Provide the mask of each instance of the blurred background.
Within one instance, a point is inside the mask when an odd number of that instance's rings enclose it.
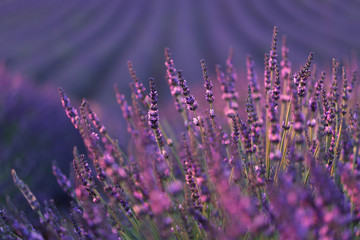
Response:
[[[191,88],[200,88],[202,81],[200,58],[206,58],[210,74],[214,74],[214,64],[224,64],[230,47],[234,48],[236,66],[241,81],[245,81],[245,56],[250,53],[254,59],[260,83],[263,69],[263,57],[270,47],[273,26],[278,25],[281,35],[286,33],[290,50],[290,59],[295,66],[302,65],[310,51],[315,51],[315,61],[321,69],[329,69],[333,56],[353,64],[360,49],[360,1],[356,0],[293,0],[243,0],[133,0],[129,1],[111,0],[104,1],[86,0],[69,1],[43,0],[22,1],[18,0],[0,0],[0,57],[2,68],[0,87],[0,163],[7,168],[0,170],[2,186],[11,186],[10,168],[16,168],[20,177],[24,178],[37,195],[45,196],[48,191],[43,185],[44,179],[49,179],[49,188],[53,189],[54,178],[51,174],[50,162],[56,159],[67,174],[70,166],[72,146],[81,144],[78,134],[74,130],[61,107],[56,88],[62,85],[76,107],[82,97],[88,98],[96,112],[109,128],[113,127],[121,142],[122,132],[121,116],[113,91],[113,83],[119,84],[121,91],[129,96],[129,84],[131,80],[126,65],[127,60],[132,60],[139,77],[147,85],[146,79],[154,76],[159,89],[160,102],[170,96],[165,79],[164,48],[170,47],[177,68],[182,69]],[[9,193],[6,187],[0,187],[1,200]]]

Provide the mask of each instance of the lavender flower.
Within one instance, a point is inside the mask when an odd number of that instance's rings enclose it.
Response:
[[[87,155],[81,154],[74,147],[73,176],[66,177],[57,165],[53,163],[53,172],[60,186],[71,198],[70,214],[66,217],[61,214],[53,201],[45,201],[42,206],[29,188],[12,169],[14,182],[39,217],[41,222],[35,224],[8,199],[6,210],[0,210],[0,235],[6,239],[193,239],[266,239],[270,238],[291,239],[351,239],[360,236],[360,188],[358,183],[360,160],[360,108],[354,104],[356,73],[349,81],[345,70],[347,66],[342,66],[342,77],[339,76],[340,63],[334,60],[330,95],[326,90],[330,85],[324,71],[318,80],[311,52],[303,66],[296,70],[289,61],[289,50],[284,39],[281,51],[282,59],[279,65],[277,48],[278,28],[274,26],[271,50],[265,57],[264,90],[257,84],[255,62],[247,56],[246,64],[248,87],[239,91],[247,98],[240,98],[235,83],[238,79],[233,58],[234,50],[230,50],[226,63],[226,74],[216,65],[216,73],[222,95],[221,100],[214,105],[214,94],[216,85],[212,84],[205,61],[201,60],[206,99],[211,108],[202,113],[200,105],[191,93],[181,70],[177,72],[169,49],[165,49],[166,78],[177,109],[186,124],[186,132],[179,137],[181,129],[171,123],[160,126],[158,94],[153,77],[149,79],[149,95],[137,77],[131,62],[127,64],[133,81],[131,85],[132,100],[129,104],[116,86],[115,91],[131,137],[127,145],[112,138],[91,108],[89,102],[84,99],[78,109],[73,107],[63,90],[59,89],[61,100],[66,113],[83,139]],[[220,111],[215,119],[215,108],[224,107],[224,114]],[[339,100],[338,86],[342,88],[342,94]],[[248,118],[244,122],[239,116]]]
[[[355,69],[352,73],[352,76],[351,83],[348,87],[348,92],[351,93],[353,91],[355,83],[356,83],[357,77],[357,72]]]
[[[64,92],[62,88],[59,88],[58,90],[61,97],[62,104],[65,109],[66,114],[73,124],[75,128],[78,128],[79,122],[79,117],[76,109],[75,109],[70,105],[70,101],[69,99]]]
[[[158,131],[159,131],[159,118],[157,105],[158,101],[157,99],[158,95],[156,90],[155,87],[155,83],[153,78],[151,78],[149,79],[150,89],[150,93],[149,95],[151,103],[148,115],[149,121],[149,125],[153,130]]]
[[[52,168],[53,170],[53,174],[56,176],[57,180],[58,183],[65,193],[66,193],[73,198],[75,198],[74,191],[73,187],[70,181],[61,171],[57,165],[56,162],[53,162]]]
[[[183,111],[182,100],[180,96],[181,92],[181,87],[179,86],[179,82],[176,76],[176,69],[174,65],[173,59],[171,57],[171,53],[169,48],[165,48],[165,59],[166,57],[165,65],[167,69],[167,75],[168,83],[170,90],[171,93],[175,101],[175,105],[178,112],[182,112]]]
[[[246,59],[247,73],[247,78],[249,83],[251,87],[251,91],[253,92],[255,101],[259,101],[261,97],[260,90],[259,86],[257,82],[257,78],[254,67],[255,67],[255,64],[250,55],[248,55]]]
[[[289,49],[287,46],[287,39],[285,35],[282,38],[282,44],[281,51],[282,59],[280,65],[281,68],[280,75],[282,79],[286,79],[290,76],[291,72],[291,63],[289,59],[288,60]]]
[[[33,210],[36,212],[40,211],[40,204],[35,196],[31,191],[27,185],[18,177],[15,170],[13,168],[11,172],[12,174],[14,183],[19,189]]]
[[[272,71],[274,71],[277,64],[277,41],[278,27],[276,26],[274,26],[273,30],[272,43],[270,52],[269,57],[269,69]]]
[[[136,75],[136,72],[133,67],[133,63],[130,61],[128,61],[128,69],[132,79],[134,83],[134,88],[135,86],[136,92],[135,90],[136,96],[137,98],[144,103],[145,103],[146,99],[146,90],[142,83],[141,83]]]
[[[269,63],[269,55],[266,53],[265,52],[264,58],[265,66],[264,75],[264,79],[265,93],[266,93],[270,90],[271,86],[270,70]]]
[[[196,110],[198,106],[198,102],[195,100],[194,96],[190,94],[190,91],[185,79],[183,78],[182,71],[178,71],[178,75],[179,83],[182,89],[183,94],[185,97],[187,106],[190,111],[194,111]]]
[[[212,92],[212,83],[207,72],[208,68],[205,62],[205,59],[201,59],[203,60],[200,60],[203,73],[203,77],[205,81],[204,88],[205,86],[206,92],[206,99],[209,104],[211,104],[213,103],[215,98]]]

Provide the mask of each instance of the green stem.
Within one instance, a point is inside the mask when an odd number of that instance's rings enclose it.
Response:
[[[310,128],[309,130],[309,134],[310,144],[312,142],[313,136],[313,127],[312,126],[308,127]],[[314,112],[311,113],[311,118],[310,120],[311,122],[314,117]]]
[[[287,136],[284,143],[284,147],[282,157],[280,167],[281,165],[281,169],[285,169],[285,157],[286,153],[289,140]],[[289,132],[290,135],[293,136],[292,126],[291,125]]]
[[[203,163],[205,170],[206,175],[208,175],[208,171],[207,160],[206,161],[207,156],[207,152],[205,144],[205,140],[202,126],[202,123],[196,113],[196,111],[194,111],[195,117],[197,120],[199,124],[201,137],[202,141],[202,145],[204,150],[204,163]]]
[[[308,180],[309,175],[311,168],[310,166],[306,174],[304,182],[304,184],[305,186]]]
[[[271,143],[269,138],[269,134],[268,132],[271,127],[271,125],[268,121],[268,119],[267,118],[266,137],[266,178],[269,178],[270,176],[270,155]]]
[[[175,148],[172,143],[172,145],[170,147],[173,154],[180,169],[183,176],[185,176],[185,174],[182,163],[181,164],[180,158]],[[164,130],[164,129],[160,123],[159,121],[159,127],[162,132],[163,135],[166,141],[167,143],[169,139],[169,138]]]
[[[200,132],[203,146],[205,143],[205,141],[203,132],[202,123],[197,115],[196,111],[193,111],[196,119],[197,119],[197,120],[199,124]]]
[[[339,146],[339,143],[341,136],[343,121],[342,119],[341,122],[339,129],[336,143],[334,149],[334,158],[331,171],[331,175],[334,176],[336,172],[337,156],[337,150]]]

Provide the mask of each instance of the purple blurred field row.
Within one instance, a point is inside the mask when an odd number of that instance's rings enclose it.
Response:
[[[69,90],[71,94],[80,97],[86,96],[104,103],[112,102],[109,92],[116,81],[128,93],[127,83],[129,79],[126,67],[126,60],[133,60],[141,80],[152,76],[164,82],[163,47],[171,47],[178,64],[192,83],[200,83],[201,75],[198,70],[199,59],[206,57],[210,67],[210,73],[214,74],[213,66],[224,61],[230,46],[235,48],[235,62],[241,67],[245,67],[245,54],[251,54],[259,67],[262,63],[263,53],[268,45],[272,26],[277,25],[288,37],[288,43],[291,50],[290,57],[295,64],[300,64],[310,50],[315,52],[315,58],[326,65],[332,57],[348,58],[352,51],[358,52],[360,48],[360,33],[358,26],[360,19],[360,1],[347,1],[341,3],[337,1],[288,1],[284,0],[268,1],[236,1],[232,0],[216,1],[138,1],[106,1],[106,4],[98,1],[69,1],[65,3],[61,1],[1,1],[0,6],[0,56],[11,68],[21,72],[38,82],[51,82],[56,86],[60,85]]]

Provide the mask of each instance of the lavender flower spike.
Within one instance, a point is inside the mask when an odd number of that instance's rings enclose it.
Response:
[[[204,86],[206,90],[206,99],[209,104],[211,104],[213,103],[215,98],[212,91],[212,83],[207,72],[208,68],[205,62],[205,59],[202,59],[200,60],[203,74],[203,79],[204,77],[205,82]]]
[[[198,103],[193,96],[193,95],[190,94],[190,91],[185,79],[183,77],[182,71],[178,71],[178,75],[179,83],[182,89],[183,94],[185,97],[187,106],[190,111],[194,111],[197,109],[198,105]]]
[[[58,91],[60,95],[62,104],[65,109],[66,114],[71,121],[75,128],[78,129],[80,120],[77,110],[70,105],[70,100],[67,96],[62,88],[58,88]]]
[[[159,117],[157,105],[158,101],[157,96],[158,98],[158,95],[155,87],[155,83],[153,78],[149,78],[150,91],[149,96],[151,105],[150,106],[149,113],[148,111],[149,126],[153,129],[155,136],[160,148],[161,148],[165,145],[161,131],[159,127]]]
[[[18,177],[15,170],[13,168],[11,171],[13,178],[13,180],[15,184],[19,189],[28,202],[32,209],[36,212],[38,212],[40,209],[40,205],[37,199],[26,184]]]
[[[276,26],[275,25],[273,31],[272,44],[269,56],[269,69],[272,71],[274,71],[277,64],[277,43],[278,27]]]

